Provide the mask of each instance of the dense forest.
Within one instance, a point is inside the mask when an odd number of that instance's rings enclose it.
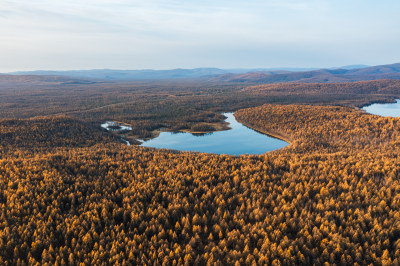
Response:
[[[131,139],[153,137],[153,131],[159,128],[164,128],[172,131],[181,130],[188,130],[200,123],[215,123],[223,121],[222,112],[233,111],[244,108],[260,106],[266,103],[277,104],[316,104],[350,106],[360,106],[373,102],[389,102],[400,95],[400,82],[395,80],[383,80],[336,84],[300,84],[292,83],[250,86],[242,83],[238,84],[232,83],[222,85],[217,83],[203,82],[162,82],[94,81],[52,76],[18,76],[0,75],[0,118],[31,118],[43,116],[54,116],[63,115],[97,124],[110,120],[120,121],[131,125],[133,130],[129,134]]]
[[[366,264],[383,265],[398,264],[400,256],[400,187],[399,172],[400,118],[386,118],[367,114],[351,107],[270,104],[241,110],[234,113],[238,120],[255,129],[283,137],[292,143],[286,148],[262,155],[232,156],[150,149],[123,145],[117,138],[86,121],[65,117],[46,117],[26,119],[8,119],[0,121],[1,150],[0,157],[0,265],[24,264],[65,265],[132,264],[181,265],[324,264]]]
[[[283,93],[288,94],[315,94],[320,96],[330,94],[363,94],[372,95],[376,94],[387,95],[398,95],[400,92],[400,80],[379,80],[377,81],[364,81],[348,83],[311,83],[307,84],[301,83],[290,83],[274,84],[264,85],[248,86],[243,90],[259,94]]]

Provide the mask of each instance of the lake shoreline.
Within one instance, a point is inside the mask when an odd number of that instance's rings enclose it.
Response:
[[[184,129],[176,131],[167,128],[161,129],[156,129],[152,131],[151,130],[152,136],[150,137],[144,138],[140,138],[137,136],[127,136],[127,138],[132,139],[134,138],[137,142],[141,143],[136,145],[138,145],[142,144],[144,140],[145,141],[153,139],[159,137],[160,133],[164,132],[179,133],[201,134],[203,134],[212,133],[224,131],[232,129],[233,128],[229,127],[229,123],[224,120],[220,122],[210,123],[201,123],[213,126],[216,130],[212,131],[194,131],[190,129]]]
[[[183,129],[178,131],[174,131],[167,128],[161,128],[153,130],[151,137],[144,138],[140,138],[136,135],[131,135],[125,131],[114,130],[112,133],[120,137],[123,142],[132,145],[146,147],[153,147],[149,143],[161,137],[161,133],[180,134],[188,134],[194,136],[199,135],[214,134],[232,130],[236,131],[238,124],[242,127],[255,132],[266,137],[280,141],[285,142],[287,145],[272,149],[266,148],[265,152],[259,153],[259,150],[257,154],[261,154],[281,149],[290,146],[292,141],[290,137],[281,135],[281,134],[274,132],[269,132],[263,129],[255,127],[237,118],[234,112],[222,113],[227,117],[223,121],[212,123],[198,123],[200,124],[204,124],[216,130],[210,131],[197,131],[189,129]],[[187,150],[181,149],[180,148],[158,147],[154,146],[153,148],[163,148],[184,151],[219,153],[218,151]],[[107,123],[125,126],[129,126],[128,124],[115,121],[108,121]],[[228,144],[235,146],[239,143],[235,142],[235,144]],[[244,153],[245,154],[254,154],[249,152]],[[242,155],[240,154],[229,154],[230,155]],[[248,140],[253,140],[251,136]],[[211,150],[215,150],[214,146]],[[224,152],[220,154],[228,154]]]
[[[364,110],[364,108],[370,106],[374,104],[387,104],[396,103],[397,98],[389,98],[391,99],[386,99],[370,101],[371,102],[358,106],[359,111],[360,110]]]
[[[139,146],[183,151],[198,152],[232,155],[236,156],[243,155],[256,155],[278,150],[290,145],[289,138],[272,133],[267,134],[263,131],[255,129],[242,123],[236,119],[233,112],[228,113],[223,113],[227,118],[221,125],[223,127],[218,129],[228,129],[228,125],[231,130],[225,130],[206,132],[201,132],[205,136],[197,136],[193,131],[189,132],[182,132],[184,134],[176,134],[163,130],[158,137],[144,142]]]
[[[285,137],[277,133],[275,133],[269,132],[259,128],[253,126],[248,124],[242,120],[235,116],[236,121],[249,128],[255,131],[260,133],[274,138],[279,139],[288,143],[290,144],[287,147],[294,141],[288,137]]]
[[[372,115],[377,115],[383,117],[399,117],[400,115],[400,109],[399,111],[400,105],[400,99],[396,98],[395,100],[394,98],[394,102],[386,103],[376,103],[363,107],[361,110],[366,113]]]
[[[138,146],[142,144],[146,141],[154,139],[158,137],[163,132],[181,133],[200,134],[205,134],[219,132],[228,130],[233,129],[229,126],[229,122],[224,121],[227,119],[225,119],[219,122],[211,123],[202,122],[198,124],[205,124],[211,126],[216,129],[212,131],[196,131],[189,129],[184,129],[176,131],[168,128],[158,129],[151,131],[152,137],[141,138],[137,135],[130,135],[129,132],[132,129],[130,124],[124,122],[113,120],[107,121],[102,124],[101,123],[101,127],[105,129],[111,133],[120,137],[123,142],[128,142],[132,145]],[[114,129],[111,127],[115,125],[121,127],[121,129]],[[130,128],[130,129],[123,129],[125,128]]]

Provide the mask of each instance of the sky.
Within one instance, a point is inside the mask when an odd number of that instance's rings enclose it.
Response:
[[[233,0],[87,0],[0,0],[0,72],[31,70],[111,69],[163,69],[209,67],[230,68],[322,67],[331,67],[357,64],[376,65],[400,62],[400,0],[254,0],[245,1]]]

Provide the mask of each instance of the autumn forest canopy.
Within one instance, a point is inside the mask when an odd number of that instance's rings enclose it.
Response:
[[[56,76],[0,75],[0,265],[81,265],[114,265],[119,264],[142,265],[248,265],[331,264],[388,265],[400,263],[400,118],[375,116],[358,108],[374,102],[391,102],[400,97],[400,80],[382,79],[370,81],[343,82],[344,76],[335,83],[308,82],[278,83],[271,84],[232,80],[228,82],[186,80],[182,81],[128,81],[86,80]],[[133,130],[124,133],[128,139],[152,138],[160,128],[171,131],[191,129],[207,130],[206,125],[224,120],[221,112],[233,111],[237,120],[250,128],[288,140],[290,145],[282,149],[260,155],[234,156],[152,149],[125,145],[118,135],[100,128],[100,122],[117,121],[130,125]]]

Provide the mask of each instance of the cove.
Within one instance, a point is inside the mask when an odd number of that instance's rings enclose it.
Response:
[[[236,121],[233,113],[223,113],[227,118],[226,120],[231,128],[230,130],[214,132],[199,135],[182,132],[177,133],[171,132],[161,132],[158,137],[143,142],[141,146],[146,147],[161,148],[185,151],[193,151],[211,153],[232,155],[253,154],[262,154],[266,152],[280,149],[290,144],[286,142],[258,132],[247,127]]]
[[[362,108],[364,110],[368,113],[383,116],[400,117],[400,99],[396,99],[396,103],[376,104],[369,105]]]

